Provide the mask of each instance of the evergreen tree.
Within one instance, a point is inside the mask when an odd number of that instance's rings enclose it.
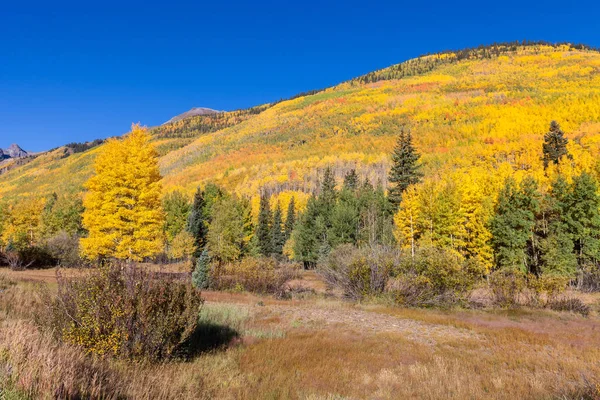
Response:
[[[207,289],[209,285],[210,263],[210,258],[207,249],[203,249],[199,257],[197,258],[195,268],[192,274],[192,282],[193,286],[199,289]]]
[[[331,228],[328,234],[331,247],[346,243],[357,244],[359,231],[359,205],[357,197],[351,189],[344,187],[339,195],[339,199],[333,209],[331,217]]]
[[[574,253],[574,243],[568,231],[568,226],[565,219],[567,211],[567,202],[569,194],[569,186],[565,179],[560,175],[552,184],[551,192],[545,196],[542,202],[541,216],[538,220],[539,227],[537,230],[541,236],[540,243],[540,272],[545,275],[549,275],[574,276],[577,265],[577,259]]]
[[[194,258],[200,257],[202,250],[206,245],[209,221],[207,217],[206,202],[204,194],[200,187],[198,187],[195,194],[191,209],[188,215],[187,225],[186,230],[194,237],[196,249],[194,253]]]
[[[265,256],[269,256],[272,252],[272,246],[271,223],[272,215],[270,209],[269,198],[265,195],[261,195],[260,200],[258,223],[256,230],[257,241],[260,253]]]
[[[320,194],[318,198],[320,204],[322,208],[321,213],[326,219],[330,216],[336,201],[337,197],[337,192],[335,188],[336,184],[334,175],[332,170],[329,166],[325,170],[323,180],[321,187]]]
[[[496,263],[499,268],[510,268],[519,270],[524,273],[528,272],[529,262],[527,255],[528,242],[531,238],[535,222],[535,213],[531,210],[535,209],[537,200],[532,190],[535,186],[534,182],[524,182],[519,189],[513,178],[508,178],[504,187],[500,192],[494,216],[491,222],[492,246],[494,250]]]
[[[568,139],[564,137],[564,134],[560,128],[559,124],[555,121],[551,121],[549,132],[546,133],[544,137],[543,150],[543,158],[544,169],[546,169],[550,163],[557,165],[560,163],[561,158],[565,156],[570,159],[572,158],[567,149]]]
[[[278,202],[273,215],[273,220],[271,228],[271,249],[273,254],[282,255],[283,253],[283,247],[286,241],[285,236],[285,232],[283,228],[282,211],[279,203]]]
[[[600,258],[600,211],[599,213],[600,199],[597,184],[592,176],[584,172],[579,176],[574,178],[569,195],[567,199],[565,221],[574,243],[574,248],[578,261],[579,266],[582,267],[590,263],[596,263]]]
[[[344,178],[343,188],[352,191],[356,190],[358,186],[358,176],[355,169],[353,169],[347,173]]]
[[[392,158],[392,166],[389,177],[390,186],[388,194],[389,201],[393,206],[393,211],[396,211],[401,201],[403,192],[412,184],[420,182],[422,175],[420,171],[419,156],[412,143],[412,138],[410,132],[401,131]]]
[[[322,243],[326,241],[326,230],[317,199],[313,195],[308,201],[306,209],[300,216],[296,229],[293,231],[294,257],[297,261],[303,262],[306,269],[314,267],[319,257],[319,251]]]
[[[294,229],[296,222],[295,203],[295,199],[293,196],[290,200],[287,211],[286,219],[285,224],[285,241],[287,242],[291,236]]]

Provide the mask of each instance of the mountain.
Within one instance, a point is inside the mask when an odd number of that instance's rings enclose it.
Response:
[[[29,153],[25,151],[16,144],[12,144],[8,149],[0,149],[0,159],[7,158],[22,158],[28,156]]]
[[[174,117],[169,120],[165,124],[173,123],[190,117],[202,115],[209,115],[218,113],[222,112],[213,109],[200,107],[195,107],[190,110]]]
[[[354,167],[362,178],[367,178],[374,184],[386,184],[391,153],[400,130],[410,130],[417,148],[421,154],[425,175],[437,180],[452,177],[457,183],[478,180],[477,191],[493,197],[506,176],[530,174],[542,181],[549,179],[541,164],[543,136],[552,120],[558,121],[570,140],[569,151],[573,156],[572,171],[588,170],[600,176],[600,74],[600,52],[589,48],[565,44],[515,43],[427,55],[379,70],[315,93],[243,110],[193,116],[149,130],[160,154],[159,160],[165,191],[181,189],[191,194],[199,184],[212,181],[240,194],[255,197],[260,189],[289,198],[292,194],[300,204],[317,185],[324,168],[331,165],[339,182],[346,172]],[[0,197],[9,198],[22,195],[43,195],[56,191],[81,190],[83,182],[91,175],[94,157],[104,148],[100,145],[84,152],[66,155],[64,149],[56,149],[0,176]]]

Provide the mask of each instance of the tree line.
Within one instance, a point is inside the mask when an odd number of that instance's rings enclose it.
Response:
[[[422,248],[440,248],[461,260],[478,264],[485,275],[497,270],[510,270],[525,274],[562,276],[581,281],[587,272],[597,270],[600,257],[600,221],[598,183],[587,171],[571,177],[561,173],[561,167],[571,161],[567,139],[557,123],[553,121],[545,136],[540,163],[555,176],[548,190],[543,190],[531,175],[518,182],[509,175],[493,202],[486,202],[479,187],[471,188],[449,179],[431,179],[423,174],[419,154],[408,131],[401,131],[393,154],[388,186],[360,178],[355,170],[349,170],[339,186],[331,168],[323,169],[318,190],[310,196],[305,208],[299,209],[293,197],[285,208],[265,193],[261,193],[257,212],[253,215],[252,199],[231,193],[211,182],[198,188],[191,199],[182,191],[174,191],[163,196],[155,151],[146,130],[136,125],[124,139],[110,139],[96,161],[95,174],[86,184],[87,193],[83,199],[75,195],[22,201],[16,204],[0,206],[0,234],[4,253],[25,252],[61,235],[63,247],[77,241],[78,251],[89,260],[112,258],[140,261],[154,258],[161,254],[172,260],[189,260],[195,266],[222,265],[249,257],[270,257],[299,261],[307,268],[313,268],[340,245],[351,245],[357,248],[379,246],[402,249],[411,258]]]

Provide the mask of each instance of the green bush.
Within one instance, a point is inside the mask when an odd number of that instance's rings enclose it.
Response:
[[[199,311],[203,301],[198,290],[192,287],[189,281],[182,281],[163,276],[158,277],[135,266],[107,264],[98,268],[86,271],[74,278],[67,278],[58,274],[58,295],[48,303],[48,312],[39,319],[49,325],[65,342],[81,346],[91,353],[99,355],[110,355],[130,358],[165,359],[178,355],[197,328]]]

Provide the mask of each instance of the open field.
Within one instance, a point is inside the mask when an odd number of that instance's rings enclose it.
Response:
[[[449,311],[405,309],[370,304],[356,305],[323,295],[318,293],[302,299],[280,300],[246,293],[204,292],[205,304],[201,312],[201,319],[223,328],[212,332],[214,346],[187,362],[180,361],[150,366],[142,363],[134,368],[122,361],[112,361],[109,369],[119,377],[108,380],[129,398],[360,399],[426,398],[481,399],[600,398],[600,320],[597,315],[597,296],[587,298],[595,308],[592,316],[586,318],[569,313],[523,310],[480,311],[472,310]],[[12,370],[21,372],[11,384],[15,394],[27,398],[17,387],[30,389],[30,397],[35,397],[35,390],[54,382],[61,373],[61,356],[75,349],[62,345],[50,345],[30,321],[3,310],[1,317],[0,348],[2,371]],[[22,280],[52,282],[54,270],[15,272],[2,270],[1,274],[22,282],[9,286],[0,293],[0,305],[6,307],[6,301],[28,303],[33,285]],[[40,369],[45,362],[54,363],[54,367],[42,373]],[[309,275],[306,282],[317,281],[315,275]],[[26,355],[19,354],[25,347],[30,352]]]

